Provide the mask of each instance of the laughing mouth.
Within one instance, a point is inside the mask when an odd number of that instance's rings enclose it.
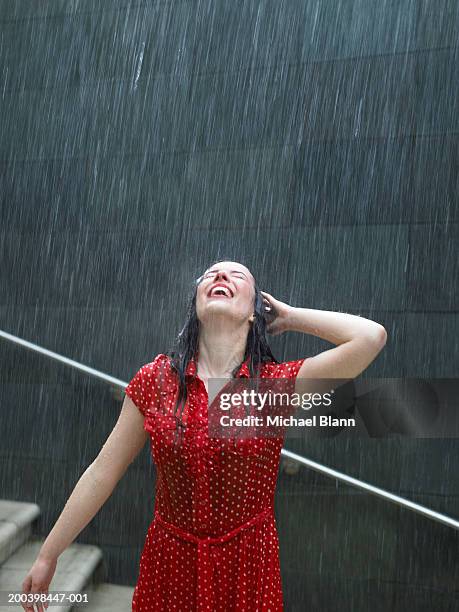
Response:
[[[211,297],[225,297],[230,300],[233,296],[232,290],[227,287],[222,285],[216,285],[209,291],[208,295],[209,299]]]

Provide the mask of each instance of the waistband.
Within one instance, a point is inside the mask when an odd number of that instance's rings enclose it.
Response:
[[[274,517],[274,508],[270,506],[240,525],[226,533],[219,536],[211,536],[199,537],[163,519],[159,513],[155,513],[154,520],[162,527],[171,533],[184,540],[195,543],[198,549],[197,586],[197,612],[214,612],[214,594],[212,578],[212,569],[210,561],[209,546],[225,543],[243,531],[266,520],[270,517]]]

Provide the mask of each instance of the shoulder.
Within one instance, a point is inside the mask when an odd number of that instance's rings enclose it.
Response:
[[[160,353],[150,362],[144,364],[141,368],[145,374],[151,374],[149,375],[155,374],[160,371],[167,369],[170,365],[170,357],[164,353]]]
[[[160,352],[152,361],[146,363],[139,368],[126,388],[128,392],[137,388],[141,388],[144,392],[148,389],[153,388],[159,380],[165,380],[166,382],[171,378],[172,372],[170,364],[170,357]]]
[[[141,366],[137,371],[126,387],[125,392],[134,402],[139,408],[145,416],[147,410],[152,410],[160,398],[163,383],[167,383],[171,381],[170,359],[167,355],[160,353],[151,361]]]

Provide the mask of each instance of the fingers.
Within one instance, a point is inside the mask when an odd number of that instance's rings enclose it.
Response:
[[[268,293],[264,291],[260,290],[264,303],[270,306],[270,310],[276,303],[276,299]]]
[[[29,610],[32,612],[44,612],[45,608],[44,607],[44,603],[43,603],[38,600],[37,601],[27,608],[27,610]],[[42,592],[40,591],[35,591],[34,594],[38,594]]]
[[[27,596],[30,592],[31,585],[32,579],[30,575],[29,574],[23,582],[22,587],[22,594]],[[21,602],[21,606],[25,612],[29,612],[32,608],[24,602]]]
[[[22,587],[22,592],[24,595],[28,595],[32,596],[38,594],[43,593],[47,594],[47,590],[43,591],[37,584],[33,582],[33,577],[29,574],[23,582]],[[24,602],[21,605],[25,612],[45,612],[45,604],[39,601],[32,603],[28,603]]]
[[[35,601],[35,603],[30,602],[30,603],[25,604],[24,609],[27,612],[36,612],[38,609],[38,605]],[[34,594],[36,594],[32,591],[31,591],[27,594],[31,596]]]
[[[269,298],[266,296],[270,295],[262,291],[260,291],[262,294],[264,304],[267,305],[271,310],[271,304]]]
[[[46,603],[38,601],[28,603],[24,602],[21,605],[21,606],[25,612],[45,612],[46,608],[48,607]],[[26,591],[23,587],[23,594],[31,596],[42,593],[42,591],[36,589],[32,589],[28,588]],[[43,591],[43,593],[47,593]]]

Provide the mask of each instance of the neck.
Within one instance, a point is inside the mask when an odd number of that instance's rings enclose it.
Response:
[[[200,331],[199,340],[198,372],[207,377],[212,377],[216,378],[228,376],[236,366],[243,362],[247,340],[247,328],[243,327],[228,329],[221,328],[217,329],[211,329],[203,326]]]

